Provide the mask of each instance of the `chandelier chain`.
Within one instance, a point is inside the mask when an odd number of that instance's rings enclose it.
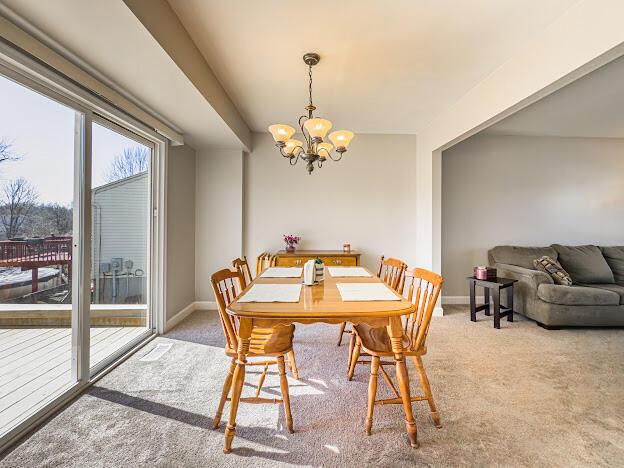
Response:
[[[313,66],[309,65],[309,102],[310,106],[313,106],[312,97],[312,67]]]

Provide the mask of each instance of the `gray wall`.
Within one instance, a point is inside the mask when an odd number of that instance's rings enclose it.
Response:
[[[231,260],[242,254],[243,208],[243,152],[239,150],[223,150],[215,149],[198,153],[195,170],[196,174],[196,233],[195,252],[196,256],[195,273],[195,281],[196,301],[215,301],[210,282],[210,276],[218,270],[231,267]]]
[[[487,264],[487,250],[493,246],[503,244],[522,245],[577,244],[624,245],[624,139],[595,139],[477,135],[444,152],[442,159],[442,272],[446,279],[444,296],[464,296],[468,294],[465,279],[475,265]]]
[[[166,312],[167,318],[170,318],[195,300],[195,180],[196,158],[195,150],[188,146],[169,147],[167,185],[167,272],[166,279],[167,283]]]
[[[296,234],[302,237],[301,249],[341,249],[344,242],[363,253],[362,261],[365,266],[376,267],[381,255],[398,257],[413,265],[415,251],[415,163],[416,139],[415,135],[358,134],[340,162],[327,161],[323,167],[308,175],[301,161],[293,168],[279,153],[269,133],[253,133],[254,150],[245,157],[244,210],[244,251],[254,266],[257,255],[263,251],[276,251],[284,248],[282,234]]]

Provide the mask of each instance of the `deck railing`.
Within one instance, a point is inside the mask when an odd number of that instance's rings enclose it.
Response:
[[[0,266],[6,266],[27,267],[34,264],[38,265],[47,264],[65,264],[71,262],[72,250],[72,237],[49,237],[51,238],[0,241]]]

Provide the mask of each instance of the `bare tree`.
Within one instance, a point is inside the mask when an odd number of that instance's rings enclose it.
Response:
[[[0,162],[15,160],[19,159],[19,157],[12,149],[12,144],[7,141],[3,139],[0,139]]]
[[[35,205],[38,195],[33,186],[23,178],[18,178],[6,183],[3,190],[4,194],[3,206],[1,207],[2,213],[0,216],[0,221],[5,230],[5,234],[8,239],[15,237],[19,234],[22,225]]]
[[[110,167],[106,175],[107,182],[113,182],[148,170],[149,156],[148,148],[142,147],[125,148],[123,153],[116,156],[112,162]]]
[[[50,224],[54,234],[62,236],[65,235],[70,235],[72,232],[72,209],[57,203],[54,203],[46,206],[51,222]]]

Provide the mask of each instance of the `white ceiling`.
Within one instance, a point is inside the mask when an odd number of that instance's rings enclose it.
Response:
[[[311,2],[280,0],[168,0],[170,4],[250,128],[264,132],[270,123],[280,122],[294,124],[307,103],[307,69],[300,58],[304,52],[315,51],[322,55],[321,63],[315,69],[314,97],[318,115],[331,118],[336,128],[345,128],[361,133],[415,133],[435,115],[446,108],[523,47],[578,0],[385,0],[318,0]],[[240,142],[206,99],[122,0],[0,0],[104,77],[111,86],[142,103],[184,133],[186,141],[196,147],[240,147]]]
[[[569,137],[624,138],[624,58],[619,58],[496,124],[482,132],[489,134]]]
[[[186,76],[128,8],[122,0],[0,0],[5,5],[87,64],[91,68],[106,78],[105,82],[129,97],[146,105],[164,120],[183,132],[185,140],[196,148],[215,146],[220,147],[240,147],[240,142],[225,123]]]
[[[307,103],[307,70],[301,59],[304,52],[315,51],[321,55],[322,61],[314,70],[314,98],[318,114],[331,119],[336,127],[371,133],[414,133],[434,115],[450,105],[522,47],[578,0],[385,0],[317,0],[313,2],[282,0],[251,1],[247,0],[168,0],[250,127],[257,131],[265,131],[269,124],[278,122],[294,124]]]

